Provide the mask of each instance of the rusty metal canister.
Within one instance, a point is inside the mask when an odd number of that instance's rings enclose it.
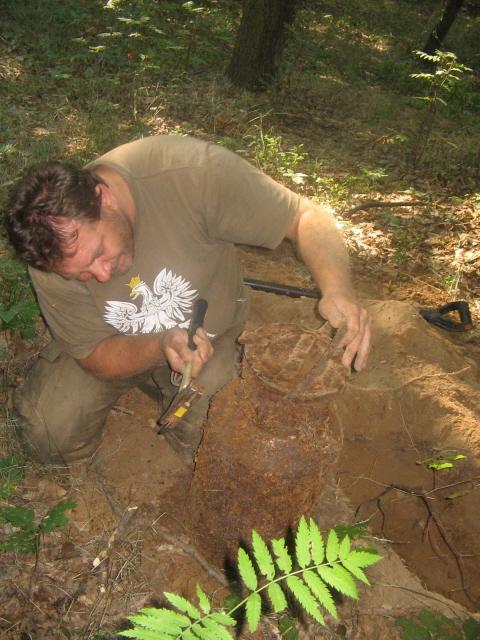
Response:
[[[336,392],[343,386],[347,373],[340,363],[340,354],[331,348],[331,334],[327,327],[317,331],[303,329],[295,325],[275,323],[263,326],[240,336],[245,349],[240,378],[226,385],[213,399],[198,454],[187,506],[186,524],[195,543],[209,560],[220,566],[234,560],[239,544],[249,542],[252,528],[268,539],[281,536],[296,525],[300,516],[312,514],[319,500],[322,488],[338,454],[341,437],[331,415],[331,402]]]

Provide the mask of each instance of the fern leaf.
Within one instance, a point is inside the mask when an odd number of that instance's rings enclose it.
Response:
[[[226,627],[212,619],[210,616],[202,621],[205,628],[210,634],[210,637],[219,640],[234,640],[231,634],[226,628]]]
[[[326,552],[326,558],[328,563],[333,563],[338,559],[339,547],[339,541],[336,532],[332,529],[329,533],[327,541]]]
[[[187,614],[191,619],[196,620],[200,618],[201,614],[199,610],[194,606],[186,599],[174,593],[164,592],[164,595],[169,602],[180,611]]]
[[[342,593],[357,600],[358,596],[357,589],[353,579],[346,569],[335,564],[333,567],[325,566],[321,566],[316,569],[321,578],[328,584]]]
[[[324,562],[325,554],[324,543],[323,538],[319,529],[315,521],[311,517],[309,522],[310,526],[311,551],[313,560],[316,565],[320,565]]]
[[[251,593],[246,602],[246,615],[249,629],[251,633],[255,632],[258,626],[260,620],[261,610],[261,599],[260,595],[256,592]]]
[[[337,620],[338,616],[332,595],[329,589],[317,574],[312,571],[306,571],[303,575],[304,580],[314,595],[323,607]]]
[[[196,640],[196,636],[193,634],[191,630],[187,629],[183,631],[179,637],[182,640]]]
[[[129,617],[129,620],[151,630],[162,632],[168,635],[175,635],[180,633],[181,629],[191,625],[191,621],[188,617],[165,608],[144,608],[134,616]]]
[[[338,555],[340,561],[344,560],[349,554],[351,550],[350,539],[348,535],[345,535],[341,541],[340,543]]]
[[[310,531],[306,520],[302,515],[297,530],[295,540],[295,546],[296,558],[299,566],[303,569],[307,567],[311,563],[310,542]]]
[[[258,583],[257,577],[251,560],[249,556],[245,550],[239,547],[238,554],[238,569],[241,577],[245,585],[250,591],[254,591],[257,589]]]
[[[267,588],[267,592],[270,600],[272,604],[273,610],[277,613],[282,611],[287,608],[287,601],[283,592],[281,588],[278,583],[270,583]]]
[[[293,564],[289,553],[286,547],[285,539],[283,538],[272,540],[272,547],[274,552],[276,556],[276,563],[280,570],[286,573],[291,573]]]
[[[343,566],[358,579],[366,585],[370,585],[369,581],[363,570],[354,564],[350,563],[348,558],[342,561]]]
[[[211,606],[210,601],[208,597],[202,589],[198,583],[196,587],[196,592],[199,602],[199,606],[203,613],[209,614],[211,610]]]
[[[313,595],[310,590],[302,580],[295,576],[288,576],[286,579],[287,586],[303,608],[317,621],[322,624],[324,624],[324,620],[319,608]]]
[[[128,630],[121,631],[116,633],[116,635],[134,639],[135,640],[172,640],[172,636],[165,635],[160,633],[156,631],[147,630],[140,628],[136,627],[136,628]]]
[[[362,568],[370,566],[378,562],[383,558],[376,552],[367,551],[359,550],[352,550],[347,557],[349,563],[353,564],[358,567]]]
[[[191,628],[192,633],[194,634],[195,640],[199,639],[200,640],[212,640],[212,635],[211,631],[210,631],[199,624],[194,624]]]
[[[252,543],[254,556],[260,571],[269,581],[273,580],[275,576],[275,569],[272,557],[268,548],[262,537],[254,530],[252,532]]]
[[[222,611],[217,611],[212,613],[210,617],[217,622],[225,626],[232,626],[236,625],[236,620],[231,616]]]

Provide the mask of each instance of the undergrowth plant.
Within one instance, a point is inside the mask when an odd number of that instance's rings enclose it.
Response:
[[[12,330],[19,333],[23,339],[31,339],[35,337],[36,333],[34,324],[36,319],[41,313],[35,299],[27,273],[26,267],[7,253],[0,257],[0,331]]]
[[[401,628],[401,640],[480,640],[480,623],[471,617],[466,619],[461,624],[438,613],[426,610],[422,610],[413,618],[401,617],[396,620],[396,625]]]
[[[329,531],[326,542],[314,520],[301,517],[296,533],[294,554],[289,551],[285,538],[273,539],[270,544],[271,550],[260,535],[254,530],[252,534],[251,554],[241,547],[238,551],[238,572],[244,585],[245,595],[229,609],[213,609],[211,600],[198,584],[197,589],[198,604],[194,604],[185,598],[174,593],[165,592],[164,596],[173,608],[146,608],[130,618],[133,628],[119,632],[120,636],[141,640],[234,640],[231,629],[238,624],[238,613],[244,613],[250,633],[256,632],[260,623],[262,612],[268,608],[276,613],[284,612],[289,607],[287,598],[292,596],[304,611],[320,624],[324,624],[324,612],[338,618],[333,595],[334,590],[357,600],[358,594],[355,578],[369,585],[364,569],[378,562],[382,557],[373,549],[352,548],[348,533],[340,539],[335,529]]]
[[[421,51],[413,52],[423,61],[429,63],[434,67],[432,71],[412,74],[411,77],[425,84],[427,89],[424,95],[417,97],[426,105],[426,110],[420,124],[416,137],[415,151],[412,157],[412,168],[415,169],[423,156],[431,139],[436,123],[436,116],[441,106],[446,106],[448,96],[462,80],[462,75],[473,70],[459,62],[455,54],[451,52],[437,50],[433,56]]]
[[[16,530],[0,543],[0,551],[6,552],[11,551],[18,553],[38,552],[39,547],[42,536],[51,532],[67,523],[67,517],[66,512],[76,506],[74,500],[64,500],[53,506],[40,520],[34,510],[26,507],[9,505],[7,501],[14,493],[17,486],[23,478],[23,468],[20,461],[15,456],[8,456],[0,460],[0,523],[6,523]]]

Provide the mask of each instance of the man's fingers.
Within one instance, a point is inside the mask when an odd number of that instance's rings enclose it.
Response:
[[[359,371],[365,368],[370,348],[371,333],[370,328],[370,319],[366,310],[361,308],[359,315],[351,322],[349,329],[340,344],[346,348],[342,358],[342,363],[349,368],[353,362],[355,370]]]
[[[341,297],[324,299],[324,304],[319,303],[319,311],[328,321],[333,327],[338,328],[345,322],[346,328],[345,333],[339,341],[338,347],[344,349],[344,353],[342,357],[342,362],[347,368],[351,367],[353,362],[355,370],[359,371],[365,368],[370,348],[371,333],[370,332],[370,320],[367,310],[359,306],[355,301]]]

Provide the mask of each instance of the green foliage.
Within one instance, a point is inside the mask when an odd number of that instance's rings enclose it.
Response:
[[[464,73],[473,71],[472,69],[457,61],[457,56],[451,52],[438,50],[434,55],[429,55],[422,51],[413,52],[421,59],[430,63],[435,66],[433,72],[413,73],[410,77],[424,81],[428,88],[427,94],[418,98],[429,106],[430,111],[435,111],[439,103],[446,106],[446,100],[443,96],[453,91],[461,80]]]
[[[426,106],[426,112],[417,132],[415,146],[415,151],[412,157],[412,168],[415,169],[425,152],[433,133],[437,114],[441,106],[446,107],[448,95],[452,93],[461,82],[463,74],[473,71],[458,61],[456,55],[451,52],[438,50],[433,56],[420,51],[413,52],[421,59],[435,66],[432,72],[412,73],[411,77],[425,84],[427,88],[425,95],[416,97]]]
[[[292,187],[300,187],[306,183],[308,176],[300,170],[300,166],[306,160],[307,155],[303,149],[303,145],[294,145],[287,149],[284,148],[284,143],[282,137],[275,135],[271,129],[264,131],[261,125],[255,127],[255,133],[248,135],[249,145],[249,154],[254,160],[257,166],[274,178],[289,182]]]
[[[375,550],[352,549],[349,536],[339,537],[334,529],[329,532],[326,542],[315,522],[301,517],[295,536],[295,554],[290,553],[284,538],[272,540],[269,547],[256,531],[252,531],[252,550],[250,554],[240,547],[238,554],[238,571],[247,594],[240,601],[236,600],[228,610],[214,610],[208,596],[197,586],[198,607],[184,598],[168,592],[164,594],[168,602],[177,610],[148,608],[129,618],[134,628],[119,632],[119,635],[140,640],[233,640],[231,628],[237,624],[234,615],[240,610],[244,611],[249,631],[253,634],[257,629],[266,604],[277,613],[287,610],[287,596],[293,596],[303,610],[319,623],[324,624],[324,610],[336,619],[337,614],[332,591],[338,591],[352,598],[359,598],[354,577],[369,585],[364,569],[378,562],[381,558]],[[279,626],[285,640],[296,640],[298,634],[289,616],[281,616]]]
[[[0,257],[0,282],[2,289],[0,296],[0,331],[11,330],[19,332],[23,339],[33,339],[36,335],[34,323],[41,312],[35,300],[28,277],[26,267],[18,261],[12,258],[9,253]]]
[[[28,553],[37,551],[42,535],[50,533],[56,529],[63,526],[67,523],[67,511],[75,507],[76,503],[72,500],[65,500],[58,503],[48,511],[46,515],[36,522],[36,515],[33,509],[17,506],[8,506],[0,507],[0,522],[7,523],[18,530],[0,544],[0,551],[12,551],[18,553]],[[16,484],[20,481],[23,475],[17,461],[11,457],[0,460],[0,496],[3,500],[12,494]]]
[[[23,466],[18,458],[14,456],[8,456],[0,459],[0,500],[7,500],[14,492],[16,487],[22,480],[24,475]]]
[[[401,636],[402,640],[480,640],[480,624],[472,618],[466,619],[460,627],[458,622],[457,622],[437,613],[426,610],[422,610],[416,615],[414,619],[403,617],[397,619],[396,623],[401,629]]]
[[[421,461],[416,464],[424,465],[428,469],[435,471],[439,471],[447,469],[451,469],[457,461],[466,459],[466,456],[462,454],[452,454],[442,453],[437,456]]]

